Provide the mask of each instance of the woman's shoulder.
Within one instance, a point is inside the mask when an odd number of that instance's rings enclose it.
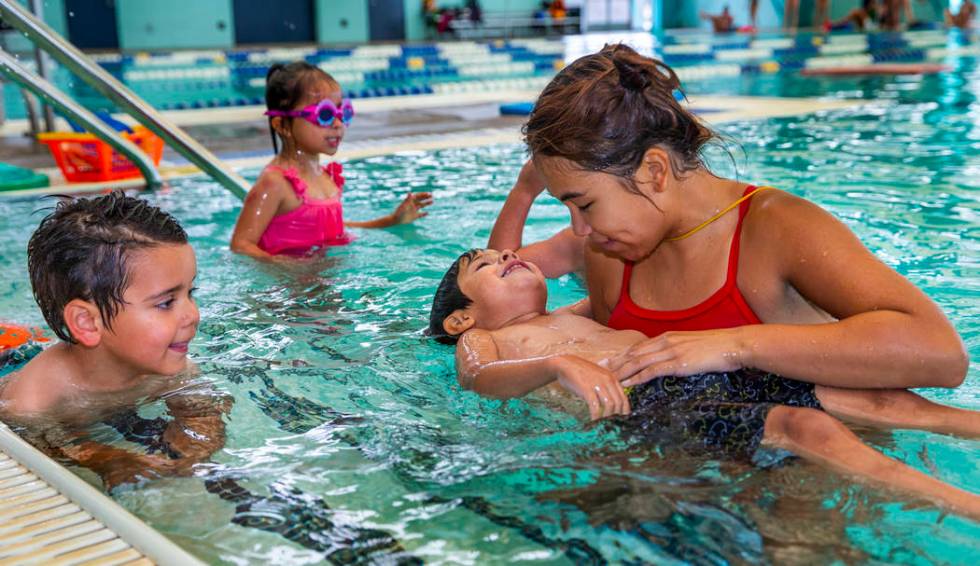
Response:
[[[782,190],[766,190],[752,198],[752,205],[745,219],[743,229],[743,240],[754,247],[762,246],[772,252],[787,252],[776,254],[788,261],[799,261],[798,255],[806,250],[825,249],[831,244],[846,247],[861,245],[853,231],[844,223],[815,202]]]
[[[770,231],[781,230],[788,230],[795,231],[808,228],[809,223],[816,222],[820,223],[833,219],[832,215],[815,203],[807,199],[777,188],[766,186],[761,188],[751,199],[751,205],[745,219],[746,230],[759,229]]]

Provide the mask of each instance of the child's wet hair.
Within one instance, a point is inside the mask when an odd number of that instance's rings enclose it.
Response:
[[[627,186],[635,190],[632,176],[640,166],[647,150],[656,146],[669,151],[674,172],[679,175],[705,166],[701,153],[703,146],[717,136],[674,97],[680,86],[680,80],[674,71],[661,61],[641,55],[627,45],[606,45],[600,52],[580,58],[560,71],[541,93],[523,129],[524,137],[532,156],[561,157],[584,170],[605,172],[625,179]]]
[[[28,267],[34,296],[48,325],[58,337],[69,343],[74,343],[63,316],[64,306],[72,300],[79,299],[94,303],[100,311],[102,322],[111,330],[111,321],[125,303],[123,297],[130,275],[128,264],[132,252],[164,244],[187,244],[187,235],[174,217],[142,199],[127,196],[120,191],[88,199],[67,197],[56,205],[55,210],[43,219],[28,243]]]
[[[444,320],[457,310],[465,309],[472,304],[472,300],[463,293],[459,286],[458,278],[461,264],[464,259],[468,262],[472,261],[482,249],[471,249],[459,256],[453,263],[443,277],[436,291],[431,308],[429,324],[426,334],[445,344],[455,344],[458,339],[458,335],[451,335],[446,332],[443,326]]]
[[[304,93],[308,91],[316,82],[324,82],[339,87],[339,83],[328,73],[320,68],[305,61],[297,61],[286,64],[275,63],[269,69],[266,76],[265,98],[267,110],[274,110],[285,111],[294,110],[303,98]],[[278,139],[270,116],[269,127],[275,152],[279,154]],[[284,121],[292,118],[283,118]]]

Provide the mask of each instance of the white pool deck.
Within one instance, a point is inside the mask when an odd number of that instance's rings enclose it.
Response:
[[[692,95],[689,101],[694,110],[711,110],[700,117],[709,125],[719,125],[727,122],[793,116],[857,106],[868,101],[805,98],[746,97]],[[518,127],[487,128],[446,133],[395,136],[345,142],[335,158],[340,161],[411,151],[425,151],[521,142],[521,134]],[[358,114],[362,115],[397,110],[421,110],[467,104],[520,102],[533,100],[537,95],[537,91],[514,90],[445,95],[421,95],[358,100]],[[133,189],[145,186],[141,178],[103,183],[66,183],[58,169],[39,169],[52,180],[52,186],[34,189],[0,192],[0,198],[50,194],[82,194],[117,188]],[[179,126],[232,123],[254,120],[263,113],[264,106],[167,112],[163,114]],[[198,174],[199,170],[192,165],[162,162],[159,169],[163,178],[169,180]],[[249,157],[223,157],[228,165],[237,170],[261,168],[269,161],[269,154]],[[10,121],[0,129],[0,136],[21,133],[26,127],[25,121]]]

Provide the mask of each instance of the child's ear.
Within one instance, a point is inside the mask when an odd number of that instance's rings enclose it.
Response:
[[[446,318],[443,322],[443,328],[450,336],[457,336],[474,326],[475,322],[474,318],[461,309],[457,309]]]
[[[280,116],[276,116],[271,119],[271,124],[274,130],[281,136],[285,137],[289,135],[289,131],[283,127],[283,118]]]
[[[662,192],[665,188],[668,177],[671,173],[671,161],[669,153],[663,149],[658,147],[651,147],[644,155],[641,166],[637,173],[637,184],[640,186],[649,186],[654,193]]]
[[[63,308],[63,316],[70,335],[75,341],[84,346],[91,347],[97,346],[101,341],[103,329],[101,314],[96,306],[90,302],[79,299],[73,299]]]

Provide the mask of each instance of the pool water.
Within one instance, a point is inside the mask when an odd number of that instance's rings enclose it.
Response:
[[[234,397],[226,446],[195,477],[160,479],[112,494],[122,505],[206,561],[231,564],[384,561],[479,564],[512,562],[565,563],[975,563],[980,557],[980,525],[799,462],[768,471],[722,462],[664,456],[663,447],[628,445],[610,427],[592,426],[538,397],[499,403],[459,389],[455,381],[452,350],[422,336],[434,287],[452,260],[468,247],[481,246],[524,158],[523,146],[506,145],[378,157],[347,163],[346,214],[356,220],[391,211],[407,190],[432,190],[437,198],[429,216],[416,225],[358,233],[358,241],[304,266],[272,267],[230,254],[227,246],[238,209],[237,201],[208,179],[187,179],[145,197],[181,219],[198,254],[202,324],[190,351],[205,375]],[[799,117],[727,124],[719,129],[734,142],[735,165],[717,148],[709,156],[717,171],[784,189],[817,202],[843,220],[884,261],[922,288],[942,307],[964,338],[972,359],[966,383],[956,390],[923,390],[924,395],[939,402],[980,410],[980,77],[975,61],[963,60],[949,73],[936,76],[835,80],[778,76],[722,88],[766,94],[803,92],[866,99],[862,107]],[[980,442],[912,431],[889,433],[860,430],[865,441],[916,468],[980,494]],[[50,201],[0,199],[0,319],[43,325],[31,296],[24,256],[27,239]],[[542,239],[568,224],[564,206],[544,198],[533,209],[526,239]],[[579,282],[567,276],[549,283],[551,306],[569,303],[585,293]],[[158,403],[140,409],[148,417],[163,413]],[[90,471],[74,470],[97,484]]]

